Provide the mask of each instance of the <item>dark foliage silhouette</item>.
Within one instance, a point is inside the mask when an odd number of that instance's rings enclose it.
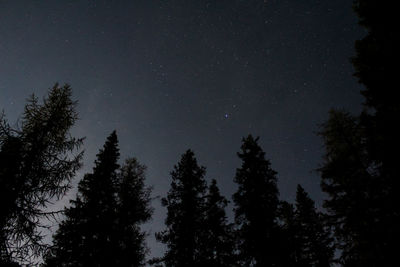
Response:
[[[236,262],[236,258],[234,254],[235,247],[233,232],[233,225],[228,223],[225,209],[228,203],[225,197],[221,196],[216,180],[214,178],[208,188],[205,205],[203,229],[202,233],[204,237],[202,239],[202,256],[204,259],[204,266],[211,266],[219,267],[228,266],[235,266]]]
[[[22,118],[15,128],[11,127],[6,120],[4,114],[0,116],[0,248],[1,252],[0,259],[2,263],[14,261],[30,263],[33,256],[40,256],[45,250],[47,246],[42,242],[43,238],[40,228],[45,227],[43,220],[52,216],[55,212],[47,212],[46,209],[52,200],[59,200],[70,187],[70,182],[81,165],[82,152],[75,152],[82,145],[82,139],[72,138],[69,132],[77,119],[76,104],[71,98],[71,88],[67,85],[61,87],[55,84],[41,105],[35,95],[28,99]]]
[[[174,166],[174,170],[171,173],[172,182],[167,197],[162,199],[162,203],[167,209],[167,217],[165,221],[167,229],[157,234],[156,236],[158,240],[167,245],[167,251],[161,260],[167,266],[181,267],[186,266],[202,266],[203,256],[199,248],[202,248],[201,240],[203,236],[203,229],[206,188],[206,183],[204,179],[205,171],[204,167],[198,166],[196,158],[191,150],[187,150],[182,156],[178,164]]]
[[[162,203],[167,209],[166,230],[156,234],[157,239],[167,245],[168,250],[161,259],[154,259],[152,263],[162,263],[166,266],[235,266],[236,260],[234,254],[235,246],[233,236],[233,225],[228,223],[225,211],[228,201],[221,195],[215,179],[211,180],[211,184],[208,188],[204,179],[205,173],[205,168],[198,165],[193,152],[189,150],[182,155],[180,162],[176,165],[171,173],[172,179],[171,188],[168,193],[167,197],[162,199]]]
[[[45,266],[143,266],[145,257],[144,233],[140,229],[140,224],[149,220],[152,211],[149,206],[150,198],[150,189],[144,186],[144,175],[145,167],[141,165],[134,159],[128,159],[119,172],[118,158],[119,154],[117,137],[115,130],[108,138],[103,148],[99,153],[92,173],[86,174],[79,184],[77,199],[72,202],[72,206],[66,209],[66,217],[54,237],[54,245],[47,255]]]
[[[236,234],[238,239],[239,258],[242,266],[270,266],[279,265],[281,260],[280,253],[280,228],[277,221],[278,209],[278,194],[276,172],[271,169],[269,161],[265,159],[265,154],[258,144],[258,138],[254,138],[250,135],[243,139],[241,150],[238,155],[242,162],[242,166],[236,170],[235,181],[239,187],[237,192],[232,196],[235,204],[235,219],[238,229]]]
[[[281,201],[279,206],[279,210],[278,214],[279,218],[279,221],[281,225],[281,237],[282,241],[285,245],[282,248],[281,254],[286,257],[281,261],[281,266],[286,266],[291,267],[298,266],[299,250],[300,245],[298,238],[298,226],[295,219],[295,210],[294,205],[290,203],[285,201]]]
[[[300,185],[298,185],[296,195],[296,209],[294,215],[295,215],[294,219],[296,232],[295,237],[297,246],[296,257],[297,266],[324,266],[326,267],[331,266],[334,253],[333,242],[331,235],[330,229],[326,227],[324,220],[324,215],[316,210],[314,201],[312,200]]]
[[[373,211],[379,209],[379,201],[375,201],[374,198],[378,197],[380,189],[376,183],[376,173],[369,168],[373,166],[368,156],[365,145],[363,135],[363,130],[357,118],[347,113],[336,111],[331,111],[329,120],[323,126],[323,130],[321,133],[324,139],[326,152],[324,166],[320,169],[322,177],[321,188],[328,194],[330,198],[324,201],[324,205],[329,213],[331,226],[334,226],[335,234],[339,241],[338,247],[342,252],[341,261],[345,264],[350,265],[362,262],[371,262],[368,258],[373,257],[373,246],[367,244],[372,244],[374,232],[378,229],[374,227],[376,215]]]
[[[397,82],[397,63],[400,57],[399,53],[396,22],[396,10],[394,1],[386,4],[376,0],[357,0],[354,4],[355,10],[359,16],[359,23],[367,29],[368,33],[363,39],[356,42],[356,57],[352,58],[356,71],[355,75],[366,88],[362,93],[365,97],[365,111],[360,115],[360,120],[365,132],[364,136],[369,159],[372,163],[369,167],[369,172],[373,173],[374,181],[372,186],[377,186],[372,202],[376,202],[374,210],[370,209],[370,216],[374,216],[375,224],[371,225],[371,229],[375,228],[373,241],[370,245],[375,247],[374,253],[380,262],[376,264],[388,264],[393,261],[397,261],[396,252],[397,243],[400,238],[400,231],[398,226],[400,222],[400,209],[398,204],[400,200],[400,184],[397,165],[398,152],[400,148],[400,130],[398,126],[400,122],[400,107],[395,86]]]
[[[394,84],[396,75],[394,65],[399,57],[397,46],[394,3],[383,4],[375,0],[356,0],[353,7],[359,16],[360,24],[367,29],[367,34],[363,39],[356,42],[356,55],[352,60],[356,71],[355,75],[366,88],[361,92],[365,96],[364,111],[358,116],[353,116],[345,112],[332,111],[329,120],[322,125],[321,135],[324,139],[326,149],[325,160],[321,169],[322,181],[322,189],[329,194],[329,199],[325,201],[325,206],[329,211],[331,223],[334,228],[342,254],[340,259],[342,264],[346,266],[389,266],[391,262],[396,261],[395,250],[400,231],[398,229],[400,212],[398,204],[399,200],[399,181],[397,173],[397,152],[400,148],[399,135],[400,107],[395,96]]]
[[[334,250],[332,233],[325,221],[325,215],[317,211],[314,202],[299,184],[296,193],[296,201],[295,205],[282,201],[280,205],[280,218],[283,230],[283,238],[286,243],[283,252],[286,256],[282,266],[331,266],[333,262]]]

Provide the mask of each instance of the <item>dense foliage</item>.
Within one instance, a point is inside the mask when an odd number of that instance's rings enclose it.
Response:
[[[45,211],[52,200],[56,200],[63,196],[70,187],[70,182],[81,165],[82,152],[77,152],[82,143],[82,139],[73,138],[70,134],[70,129],[77,120],[76,103],[71,98],[71,88],[67,85],[60,87],[57,83],[50,91],[47,97],[40,104],[37,97],[33,96],[28,100],[22,117],[16,128],[10,126],[7,122],[4,115],[0,116],[0,248],[0,260],[5,262],[15,260],[22,262],[29,262],[31,256],[38,256],[46,249],[41,232],[41,228],[46,226],[42,221],[47,217],[54,215],[54,213]]]
[[[145,262],[146,247],[144,241],[145,234],[140,230],[140,225],[150,219],[152,210],[149,206],[150,198],[150,189],[144,186],[144,176],[145,166],[139,164],[136,159],[128,159],[121,169],[118,164],[119,153],[117,137],[115,131],[108,137],[103,149],[98,153],[92,173],[86,174],[79,184],[77,199],[72,201],[72,206],[66,209],[66,217],[54,237],[54,245],[46,256],[46,266],[143,266]]]

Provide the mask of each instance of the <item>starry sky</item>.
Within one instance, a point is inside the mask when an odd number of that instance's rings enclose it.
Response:
[[[354,55],[354,41],[363,37],[364,31],[358,24],[350,0],[171,0],[99,1],[12,1],[0,0],[0,110],[4,110],[10,122],[14,123],[20,116],[27,97],[33,93],[42,98],[55,82],[68,83],[72,86],[75,99],[79,101],[78,111],[81,117],[72,131],[74,135],[86,137],[84,166],[77,175],[76,184],[83,173],[91,171],[96,154],[112,130],[116,129],[120,139],[121,159],[132,155],[148,166],[147,183],[154,186],[153,196],[165,196],[170,184],[169,172],[187,148],[193,149],[200,164],[207,167],[207,179],[216,178],[223,194],[229,199],[236,189],[233,179],[236,168],[241,164],[235,153],[240,149],[242,137],[250,133],[260,137],[260,143],[278,174],[281,199],[293,201],[297,184],[301,183],[320,207],[324,196],[319,187],[319,177],[315,170],[322,161],[323,148],[321,139],[316,135],[318,125],[326,120],[329,108],[342,108],[356,113],[361,107],[360,86],[352,75],[354,71],[349,59]],[[151,233],[148,242],[154,256],[160,256],[164,248],[153,239],[154,232],[161,230],[166,211],[160,207],[159,200],[155,200],[153,221],[144,228]],[[65,200],[56,204],[62,206],[69,201]]]

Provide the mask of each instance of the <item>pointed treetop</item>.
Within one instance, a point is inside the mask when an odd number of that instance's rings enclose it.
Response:
[[[101,162],[106,163],[104,162],[113,163],[110,167],[116,170],[119,166],[117,163],[118,160],[120,155],[118,145],[118,140],[117,135],[115,129],[107,138],[107,139],[102,149],[101,148],[98,154],[97,153],[97,158],[95,162],[96,165],[95,170],[98,170],[99,167]]]

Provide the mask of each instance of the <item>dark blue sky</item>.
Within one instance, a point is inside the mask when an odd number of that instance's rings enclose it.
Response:
[[[333,107],[356,111],[361,107],[360,87],[352,76],[353,70],[349,58],[354,55],[354,41],[364,36],[348,0],[288,0],[256,0],[72,1],[0,1],[0,106],[12,123],[20,116],[27,96],[32,93],[42,97],[55,82],[71,84],[79,104],[80,120],[72,132],[85,137],[85,165],[78,177],[91,170],[96,154],[110,132],[116,129],[119,136],[122,159],[132,155],[148,166],[148,184],[154,185],[154,195],[164,196],[169,188],[170,180],[169,172],[185,150],[191,147],[196,153],[199,163],[207,167],[207,178],[217,178],[223,194],[229,198],[236,189],[233,180],[235,169],[241,165],[236,155],[241,143],[241,137],[250,133],[261,136],[260,142],[278,175],[281,199],[293,200],[297,183],[301,183],[320,206],[323,198],[319,185],[319,177],[315,170],[322,161],[322,143],[316,133],[319,124],[326,120],[328,110]],[[156,209],[153,221],[147,228],[153,233],[161,230],[165,213],[157,200],[153,203]],[[149,243],[154,255],[159,255],[163,247],[150,238]]]

